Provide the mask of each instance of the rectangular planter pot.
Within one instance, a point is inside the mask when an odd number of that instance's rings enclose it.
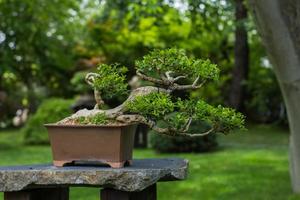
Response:
[[[122,168],[126,163],[131,164],[132,158],[132,154],[136,125],[112,126],[82,125],[62,125],[48,124],[45,125],[48,130],[49,137],[51,145],[53,158],[53,164],[60,167],[71,163],[98,163],[107,164],[114,168]]]

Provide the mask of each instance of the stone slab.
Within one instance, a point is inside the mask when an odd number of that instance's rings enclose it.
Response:
[[[174,158],[170,158],[166,159],[149,159],[133,160],[133,165],[124,168],[118,169],[102,166],[78,166],[56,167],[50,164],[46,165],[11,166],[7,167],[0,167],[0,192],[17,191],[33,188],[68,186],[81,186],[102,187],[131,192],[134,191],[140,191],[159,181],[169,181],[182,180],[186,178],[188,169],[188,161],[184,159]]]

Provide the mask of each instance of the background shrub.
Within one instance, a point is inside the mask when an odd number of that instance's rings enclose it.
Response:
[[[206,152],[214,150],[218,145],[217,140],[216,134],[212,134],[202,137],[191,138],[185,137],[173,137],[162,135],[156,134],[154,130],[149,132],[150,136],[150,144],[152,148],[159,152],[164,153],[170,153],[191,152]],[[206,126],[200,123],[193,123],[191,127],[190,128],[191,132],[201,132]]]
[[[53,123],[58,121],[66,117],[72,113],[71,106],[73,102],[73,100],[68,100],[57,98],[53,98],[51,99],[45,100],[39,107],[36,113],[31,116],[23,129],[21,130],[24,135],[24,140],[26,144],[48,144],[49,142],[46,128],[44,126],[45,123]]]

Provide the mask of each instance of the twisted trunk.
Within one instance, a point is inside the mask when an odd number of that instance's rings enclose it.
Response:
[[[300,124],[299,122],[300,116],[300,37],[299,33],[300,27],[300,1],[296,0],[250,0],[250,6],[252,7],[258,29],[262,37],[264,45],[265,45],[270,59],[272,63],[282,91],[287,109],[290,129],[291,132],[290,137],[290,171],[292,184],[294,192],[300,193]]]
[[[84,109],[80,110],[71,116],[64,119],[58,122],[57,124],[67,124],[77,118],[82,117],[89,117],[102,113],[106,115],[109,118],[115,119],[116,117],[122,115],[125,111],[126,113],[126,106],[127,102],[134,100],[137,96],[142,96],[147,95],[151,93],[156,92],[170,93],[170,91],[162,88],[151,86],[144,86],[146,87],[141,87],[136,89],[132,91],[128,98],[120,105],[114,108],[105,110],[95,108],[95,109],[90,110]]]

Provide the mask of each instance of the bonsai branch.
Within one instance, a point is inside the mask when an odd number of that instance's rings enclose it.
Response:
[[[178,79],[183,79],[188,77],[186,76],[178,76],[174,78],[173,77],[174,82],[180,80]]]
[[[88,73],[85,78],[85,80],[90,86],[94,87],[94,85],[95,79],[100,77],[100,75],[96,73]]]
[[[102,99],[100,91],[96,89],[94,89],[94,96],[96,103],[95,107],[93,108],[95,109],[99,109],[105,104],[103,100]]]
[[[167,71],[165,74],[168,80],[171,82],[173,81],[173,77],[170,75],[174,72],[170,71]]]
[[[105,104],[101,96],[101,92],[95,88],[95,82],[96,78],[99,78],[100,76],[99,74],[95,73],[88,73],[85,78],[85,79],[88,84],[94,88],[94,97],[96,102],[95,109],[99,109],[100,108]]]
[[[171,71],[167,71],[165,74],[167,78],[167,80],[171,82],[171,83],[175,83],[177,81],[181,79],[187,78],[187,76],[185,75],[178,76],[176,77],[172,77],[171,74],[175,72]]]
[[[126,115],[121,115],[116,118],[117,121],[125,123],[141,123],[146,125],[151,129],[162,135],[175,136],[195,137],[201,137],[209,134],[214,132],[215,130],[215,128],[213,127],[207,131],[206,132],[198,133],[187,133],[188,130],[192,120],[191,121],[191,117],[183,129],[178,129],[167,127],[169,128],[164,128],[157,126],[156,122],[141,115],[135,114],[127,114],[129,115],[124,114]]]
[[[193,90],[201,88],[205,83],[206,82],[205,80],[198,85],[197,86],[198,79],[196,79],[192,85],[180,85],[175,83],[169,88],[172,90],[186,90],[191,89]]]
[[[181,132],[185,132],[184,133],[188,131],[192,121],[192,120],[191,116],[187,121],[187,122],[183,128]]]
[[[154,83],[162,85],[169,86],[170,84],[170,82],[166,80],[163,80],[147,76],[140,71],[138,70],[137,69],[136,73],[141,79]]]
[[[200,79],[200,77],[198,76],[191,85],[181,85],[174,82],[187,77],[188,76],[178,76],[174,78],[170,75],[174,72],[170,71],[167,71],[165,74],[166,78],[161,77],[161,79],[156,78],[148,76],[142,73],[141,71],[137,70],[136,74],[142,79],[150,82],[164,86],[168,87],[166,88],[172,91],[177,90],[186,90],[193,89],[193,90],[201,88],[205,83],[205,79],[203,82],[199,84],[198,83]]]

